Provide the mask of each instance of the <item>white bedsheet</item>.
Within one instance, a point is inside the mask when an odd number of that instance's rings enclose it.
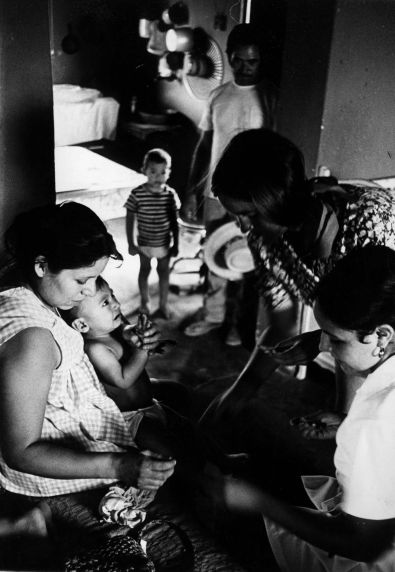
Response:
[[[54,86],[54,124],[55,146],[71,145],[89,141],[115,138],[120,104],[114,98],[102,96],[98,90],[65,84]]]
[[[71,200],[82,203],[94,210],[102,220],[118,218],[125,216],[124,204],[129,194],[131,189],[145,182],[146,176],[82,147],[76,146],[55,147],[56,203],[66,200]]]

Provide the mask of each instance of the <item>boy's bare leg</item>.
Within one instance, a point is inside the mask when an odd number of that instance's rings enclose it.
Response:
[[[142,254],[139,254],[140,262],[140,267],[138,279],[138,283],[141,299],[141,309],[149,311],[149,296],[148,279],[151,269],[151,259]]]
[[[158,259],[157,264],[157,270],[159,277],[159,308],[163,315],[167,318],[169,317],[168,301],[169,281],[169,268],[170,256],[163,257],[165,258]]]

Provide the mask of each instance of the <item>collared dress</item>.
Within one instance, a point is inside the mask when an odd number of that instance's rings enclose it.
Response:
[[[84,351],[82,336],[66,324],[64,320],[46,307],[33,292],[23,286],[6,290],[0,293],[0,346],[20,332],[28,328],[44,328],[50,331],[61,353],[61,363],[53,373],[52,379],[47,399],[41,436],[42,440],[69,446],[75,449],[88,452],[123,452],[129,447],[135,446],[125,418],[112,399],[108,397]],[[98,488],[114,482],[115,479],[80,478],[72,479],[57,479],[38,476],[14,470],[8,467],[0,454],[0,485],[8,491],[28,496],[51,496]]]
[[[395,518],[395,374],[395,356],[392,356],[371,374],[357,391],[348,414],[337,431],[336,439],[337,445],[334,460],[336,471],[336,479],[322,476],[307,477],[303,478],[306,489],[311,499],[319,510],[329,513],[339,510],[361,519],[382,520]],[[273,522],[265,518],[265,523],[274,554],[282,571],[297,572],[395,572],[395,534],[392,548],[387,551],[376,561],[368,564],[328,553],[299,538]]]
[[[331,191],[316,196],[336,212],[339,223],[339,230],[335,238],[330,257],[323,259],[318,259],[308,253],[300,254],[295,246],[292,235],[287,232],[283,237],[280,244],[268,247],[260,236],[252,231],[249,235],[249,244],[254,257],[259,290],[268,308],[275,308],[290,299],[299,301],[309,305],[313,303],[315,289],[322,276],[329,272],[336,262],[356,247],[362,247],[368,244],[383,245],[395,249],[395,229],[394,200],[390,192],[382,188],[366,188],[347,186],[347,194]]]

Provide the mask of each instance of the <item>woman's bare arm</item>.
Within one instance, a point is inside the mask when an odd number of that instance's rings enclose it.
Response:
[[[41,441],[41,436],[46,404],[53,373],[60,360],[59,351],[50,332],[42,328],[29,328],[14,336],[0,347],[0,435],[2,452],[5,462],[13,469],[45,477],[60,478],[106,478],[120,480],[147,488],[158,488],[173,472],[174,462],[162,462],[133,450],[127,453],[90,453],[77,450],[52,442]]]
[[[260,513],[282,526],[300,538],[332,554],[337,554],[357,561],[370,562],[381,556],[383,552],[391,547],[395,531],[395,519],[379,520],[361,519],[345,513],[340,513],[336,516],[329,516],[325,513],[319,511],[292,506],[283,501],[248,483],[232,479],[226,479],[224,487],[225,504],[232,510],[250,513]]]

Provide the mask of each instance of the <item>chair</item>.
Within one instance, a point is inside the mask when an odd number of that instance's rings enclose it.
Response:
[[[184,292],[189,293],[200,291],[205,281],[206,269],[204,262],[202,245],[206,234],[205,227],[202,225],[191,223],[178,219],[179,233],[179,255],[172,263],[170,267],[170,287],[171,291],[178,293]]]

